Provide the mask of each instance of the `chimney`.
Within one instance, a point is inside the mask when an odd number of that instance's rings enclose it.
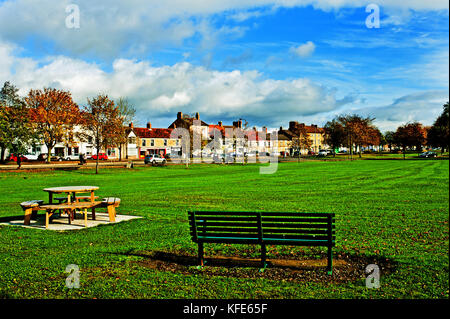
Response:
[[[284,130],[283,129],[282,125],[281,127],[280,125],[280,131]]]
[[[147,124],[147,129],[151,129],[151,124],[149,121]]]
[[[178,112],[177,115],[177,119],[182,119],[183,117],[183,113],[182,112]]]
[[[133,124],[132,121],[129,125],[130,128],[133,128]]]
[[[242,120],[239,120],[238,123],[238,128],[242,128]]]
[[[222,121],[219,121],[218,124],[221,128],[223,125],[222,126]]]
[[[262,131],[264,131],[267,135],[267,128],[268,127],[264,126],[262,127]]]
[[[289,124],[289,130],[294,130],[298,123],[297,121],[290,121]]]
[[[201,119],[200,118],[199,112],[196,112],[195,115],[195,119],[197,120]]]

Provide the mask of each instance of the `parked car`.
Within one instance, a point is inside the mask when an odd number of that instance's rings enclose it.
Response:
[[[9,161],[13,161],[17,162],[18,156],[14,154],[11,154],[8,159]],[[22,162],[24,161],[28,161],[28,158],[22,155],[20,155],[20,158]]]
[[[38,155],[34,154],[26,154],[23,156],[27,158],[27,160],[38,160]]]
[[[98,155],[98,159],[101,160],[108,160],[108,157],[106,153],[99,153]],[[97,154],[95,154],[91,156],[91,159],[96,160],[97,160]]]
[[[316,155],[319,157],[325,157],[329,154],[327,150],[319,150],[318,154]]]
[[[166,159],[162,156],[158,154],[152,154],[150,155],[146,155],[144,159],[144,163],[146,164],[150,164],[154,165],[159,164],[165,165],[166,163]]]
[[[71,155],[67,155],[65,158],[66,161],[79,161],[79,155],[75,155],[73,154]]]
[[[64,157],[62,156],[52,154],[50,160],[53,161],[63,161],[64,159]]]
[[[39,161],[45,161],[47,159],[48,155],[49,154],[42,153],[40,154],[39,155],[37,159]]]
[[[424,153],[419,154],[419,157],[424,158],[433,158],[437,156],[437,153],[436,152],[428,151],[426,152],[422,152]]]

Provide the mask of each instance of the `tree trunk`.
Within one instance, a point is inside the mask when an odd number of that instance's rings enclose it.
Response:
[[[97,147],[97,151],[96,164],[96,174],[98,174],[99,159],[99,155],[100,151],[99,147]]]
[[[404,161],[406,158],[406,148],[407,147],[403,146],[403,155]]]
[[[6,160],[4,159],[6,150],[5,147],[1,147],[0,158],[0,162],[2,163]]]
[[[51,144],[46,144],[47,150],[47,157],[46,161],[49,165],[51,162],[51,151],[53,147]]]

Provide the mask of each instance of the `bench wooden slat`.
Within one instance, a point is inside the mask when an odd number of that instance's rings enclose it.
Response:
[[[233,216],[234,217],[216,216],[196,216],[196,222],[200,222],[204,221],[208,222],[212,220],[213,221],[257,221],[256,215],[255,217],[240,217],[242,216],[237,217]]]
[[[264,228],[263,226],[263,230],[264,234],[277,233],[288,233],[309,234],[321,234],[325,235],[329,233],[327,229],[319,229],[291,228],[293,229],[287,228]],[[332,234],[336,233],[333,229]]]
[[[232,237],[230,238],[237,237],[245,237],[254,238],[258,239],[258,233],[234,233],[220,232],[203,234],[200,232],[198,232],[197,235],[199,238],[216,237]]]
[[[284,216],[293,217],[291,216],[320,217],[325,217],[330,216],[334,217],[336,215],[333,213],[320,213],[298,212],[243,212],[238,211],[236,212],[228,211],[189,211],[188,213],[189,215],[195,212],[196,216],[219,215],[228,215],[235,216],[244,215],[242,216],[249,215],[256,216],[256,214],[261,214],[262,217],[267,216],[267,217],[272,216],[276,216],[280,217]]]
[[[236,232],[253,232],[257,233],[258,232],[258,228],[256,227],[206,227],[198,226],[197,228],[197,232],[208,231],[212,232],[217,231]]]
[[[212,222],[202,223],[201,221],[197,220],[196,219],[196,223],[198,227],[201,227],[206,225],[206,227],[211,226],[235,227],[250,226],[257,227],[257,221],[251,222],[253,223],[245,222],[224,222],[226,221],[220,222]],[[192,227],[192,222],[191,225]]]
[[[274,222],[268,223],[263,222],[262,227],[265,228],[297,228],[301,229],[302,228],[306,228],[311,229],[309,228],[320,229],[328,229],[328,224],[323,223],[319,224],[297,223],[278,223]]]
[[[281,217],[282,218],[274,217],[266,217],[262,216],[262,222],[269,222],[274,221],[282,223],[289,223],[293,222],[306,223],[326,223],[328,222],[327,218],[316,218],[304,217],[306,218],[298,217],[291,217],[293,218],[285,217],[287,218]]]

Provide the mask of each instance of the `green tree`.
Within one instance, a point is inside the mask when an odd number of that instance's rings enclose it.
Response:
[[[135,121],[136,111],[135,107],[129,102],[128,98],[124,97],[120,97],[116,103],[115,103],[119,111],[119,116],[121,117],[124,124],[129,123],[131,123]],[[125,131],[120,139],[119,137],[119,145],[118,143],[119,151],[119,160],[123,159],[122,158],[122,151],[123,147],[126,147],[127,141],[127,137],[125,133]]]
[[[388,145],[389,151],[393,151],[392,150],[393,145],[395,145],[395,132],[391,131],[387,131],[384,135],[384,139]]]
[[[431,146],[438,147],[442,148],[441,149],[442,154],[445,150],[445,149],[449,150],[449,101],[443,107],[443,111],[441,115],[436,119],[432,127],[428,130],[427,137],[427,143]]]
[[[33,131],[31,130],[28,110],[24,101],[17,93],[18,89],[7,80],[0,91],[0,161],[3,162],[5,158],[6,149],[10,149],[10,153],[26,153],[26,150],[33,140]]]
[[[329,121],[325,124],[324,128],[325,134],[324,138],[324,142],[328,145],[333,149],[333,155],[335,158],[335,150],[345,144],[346,131],[342,123],[341,123],[336,119],[331,120],[333,121]]]

